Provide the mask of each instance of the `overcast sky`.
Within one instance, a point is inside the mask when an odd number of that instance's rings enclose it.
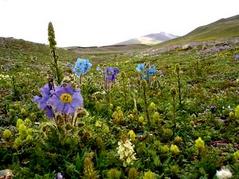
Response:
[[[55,30],[57,43],[59,47],[76,45],[80,46],[107,45],[112,44],[151,33],[157,33],[162,31],[182,36],[199,26],[207,24],[222,18],[228,17],[239,14],[239,0],[0,0],[0,37],[14,37],[36,42],[47,43],[47,30],[48,22],[52,20]]]

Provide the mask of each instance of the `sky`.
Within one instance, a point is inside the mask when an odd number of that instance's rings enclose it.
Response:
[[[165,32],[181,36],[188,33],[197,27],[203,25],[208,24],[219,19],[237,15],[239,14],[239,0],[0,0],[0,37],[12,37],[25,40],[47,44],[47,27],[50,20],[55,28],[56,40],[59,47],[76,46],[95,46],[110,45],[133,38],[142,36],[147,34],[154,33]]]

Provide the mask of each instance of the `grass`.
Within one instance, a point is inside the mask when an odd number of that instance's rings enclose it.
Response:
[[[59,123],[61,119],[49,120],[32,100],[35,95],[39,95],[39,90],[47,81],[48,66],[51,60],[48,47],[43,45],[22,41],[9,40],[0,46],[1,74],[11,76],[7,80],[0,78],[0,95],[0,169],[11,169],[17,178],[54,178],[57,172],[61,172],[66,178],[161,178],[169,177],[174,178],[215,178],[216,171],[225,165],[232,172],[235,179],[239,177],[238,164],[239,156],[237,156],[239,140],[239,115],[237,107],[239,103],[238,88],[238,70],[239,64],[234,58],[234,54],[238,53],[239,46],[232,43],[232,49],[205,54],[203,49],[195,48],[185,51],[171,51],[155,56],[139,57],[137,53],[142,50],[137,49],[134,53],[101,53],[97,52],[84,53],[84,57],[89,58],[93,63],[92,69],[82,78],[81,91],[84,101],[84,112],[78,116],[76,127],[69,122]],[[117,153],[118,142],[131,139],[137,160],[126,166]],[[105,89],[103,73],[95,70],[96,65],[101,67],[112,66],[118,67],[120,71],[116,81],[110,90]],[[143,63],[154,64],[160,72],[148,83],[139,79],[139,75],[135,69],[136,64]],[[60,66],[65,72],[70,70],[65,66],[67,62],[73,63],[79,54],[75,52],[58,49]],[[196,141],[200,136],[205,144],[196,145]],[[181,88],[182,104],[179,104],[179,95],[178,88]],[[180,86],[178,86],[178,74],[180,78]],[[179,65],[179,71],[174,69]],[[65,73],[66,77],[71,74]]]
[[[203,26],[197,28],[184,36],[159,44],[158,47],[161,47],[173,45],[180,45],[189,43],[194,42],[203,42],[220,40],[225,41],[229,39],[234,39],[235,37],[239,37],[239,30],[238,32],[239,26],[239,15],[228,18],[219,20],[213,23]]]

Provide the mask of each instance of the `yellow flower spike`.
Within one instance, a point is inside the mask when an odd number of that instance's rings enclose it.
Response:
[[[239,150],[235,152],[234,151],[233,156],[235,160],[239,160]]]
[[[205,149],[205,143],[201,138],[200,136],[196,141],[195,139],[195,146],[197,149],[201,151]]]
[[[136,135],[134,131],[132,130],[131,129],[128,133],[129,136],[132,141],[135,141]]]
[[[239,104],[235,109],[235,116],[238,120],[239,118]]]
[[[19,128],[20,125],[25,123],[24,122],[23,120],[19,118],[20,119],[17,119],[16,127]]]

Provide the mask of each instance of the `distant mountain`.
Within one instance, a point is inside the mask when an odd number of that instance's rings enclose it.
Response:
[[[232,39],[238,37],[239,37],[239,15],[238,15],[231,17],[227,18],[223,18],[207,25],[201,26],[195,29],[189,33],[184,36],[171,40],[161,44],[159,45],[169,45],[184,44],[192,42],[199,42],[215,40],[223,40]]]
[[[136,38],[131,39],[126,41],[121,42],[115,45],[126,45],[139,44],[152,45],[159,44],[159,43],[167,41],[178,37],[178,36],[163,32],[159,32],[161,33],[154,33],[143,36]]]

